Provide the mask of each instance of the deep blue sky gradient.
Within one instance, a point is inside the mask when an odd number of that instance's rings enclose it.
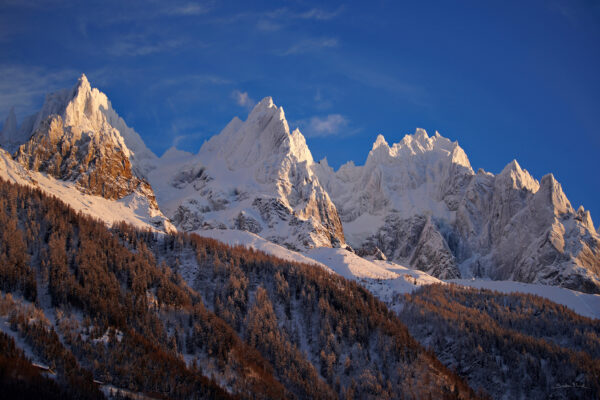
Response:
[[[221,130],[235,114],[244,119],[252,102],[269,95],[283,107],[293,128],[300,125],[316,160],[326,156],[334,168],[351,159],[362,165],[378,132],[383,134],[391,145],[419,126],[458,141],[467,153],[475,170],[480,168],[497,173],[514,158],[537,178],[552,171],[576,208],[580,204],[591,210],[597,226],[600,221],[600,134],[600,3],[594,0],[410,2],[386,1],[356,2],[207,2],[111,1],[59,2],[51,0],[0,0],[0,116],[15,104],[19,119],[41,107],[45,92],[73,85],[82,72],[111,99],[114,107],[159,156],[170,146],[196,152],[204,140]]]

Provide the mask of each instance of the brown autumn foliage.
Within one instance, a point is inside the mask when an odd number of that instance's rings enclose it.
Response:
[[[600,320],[593,320],[579,315],[562,306],[537,296],[514,293],[508,294],[487,290],[478,290],[452,285],[429,285],[404,298],[404,307],[400,316],[415,337],[428,344],[439,358],[447,365],[453,368],[475,388],[484,388],[496,398],[506,396],[516,398],[525,397],[530,399],[563,398],[577,398],[584,399],[600,397]]]
[[[53,311],[49,325],[13,311],[13,325],[39,358],[56,367],[62,389],[81,387],[96,394],[92,380],[161,398],[475,398],[469,386],[414,340],[400,320],[361,286],[313,266],[287,262],[262,253],[187,234],[161,235],[118,223],[109,230],[103,223],[73,211],[58,200],[37,190],[0,181],[0,220],[10,225],[12,234],[0,237],[1,264],[3,290],[23,298],[22,302],[34,301],[37,312]]]

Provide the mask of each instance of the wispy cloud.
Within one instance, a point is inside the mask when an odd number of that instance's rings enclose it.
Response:
[[[317,109],[324,110],[329,108],[332,107],[333,103],[329,100],[327,99],[323,96],[320,88],[317,88],[316,92],[313,98],[314,104]]]
[[[325,21],[333,19],[337,17],[343,12],[344,8],[342,7],[332,10],[317,7],[306,10],[300,10],[284,7],[273,10],[249,12],[242,12],[218,18],[214,18],[211,22],[222,25],[227,24],[239,23],[241,21],[256,21],[256,28],[261,31],[270,32],[279,30],[290,24],[311,20],[316,21]]]
[[[331,38],[323,37],[325,38],[307,39],[303,40],[293,45],[283,52],[281,54],[285,56],[305,53],[319,50],[327,48],[333,48],[338,46],[338,40],[335,38]]]
[[[326,20],[330,20],[340,15],[343,11],[343,7],[338,7],[335,11],[317,7],[306,10],[297,10],[284,7],[263,13],[264,17],[291,20],[295,19],[308,20],[318,20],[322,21]]]
[[[368,87],[385,91],[401,97],[414,104],[420,106],[428,106],[430,102],[430,96],[426,87],[411,82],[407,79],[401,79],[394,75],[390,75],[382,71],[375,66],[360,66],[350,62],[344,62],[340,60],[335,62],[340,68],[340,72],[350,79]]]
[[[576,2],[555,0],[548,3],[549,8],[563,17],[573,26],[577,26],[578,22],[578,14],[576,6]]]
[[[5,42],[9,41],[12,34],[14,34],[14,31],[7,26],[7,25],[3,23],[1,23],[5,21],[0,21],[0,42]]]
[[[202,118],[195,116],[182,116],[178,117],[174,117],[170,123],[167,130],[171,138],[172,136],[171,146],[181,149],[187,147],[186,144],[188,145],[198,140],[198,139],[206,136],[206,134],[200,133],[206,129],[203,127]]]
[[[188,134],[176,134],[173,138],[171,146],[176,148],[180,148],[181,144],[187,141],[191,141],[196,140],[205,136],[204,134],[198,133],[190,133]],[[172,132],[175,133],[179,131],[179,128],[175,126],[172,126],[171,129]]]
[[[185,44],[185,40],[181,39],[170,39],[154,41],[148,36],[141,34],[132,34],[129,35],[118,37],[117,40],[110,44],[107,50],[109,54],[116,56],[143,56],[158,53],[166,52],[175,50],[181,47]]]
[[[584,24],[591,23],[590,25],[597,26],[598,17],[600,17],[600,3],[596,1],[578,0],[552,0],[547,3],[550,10],[557,13],[567,20],[573,27],[580,27]]]
[[[326,20],[329,20],[334,18],[341,14],[343,10],[343,7],[340,7],[335,10],[330,11],[319,8],[313,8],[307,11],[296,14],[296,17],[302,19]]]
[[[59,70],[50,70],[46,68],[16,65],[0,65],[0,103],[0,118],[5,118],[1,115],[7,113],[10,107],[14,106],[19,117],[33,113],[41,106],[46,93],[63,88],[73,86],[80,72],[71,69]]]
[[[278,31],[278,30],[282,29],[284,25],[282,23],[273,21],[268,19],[260,19],[256,24],[256,28],[261,31],[270,32]]]
[[[0,8],[15,7],[19,8],[40,9],[57,6],[62,4],[61,0],[3,0],[0,4]]]
[[[168,1],[128,0],[106,5],[104,3],[90,4],[91,14],[84,17],[87,24],[99,26],[139,23],[155,24],[159,22],[158,20],[166,18],[182,18],[204,16],[208,14],[212,11],[212,6],[201,2],[179,1],[176,0]]]
[[[239,106],[249,109],[253,108],[256,104],[256,101],[249,96],[247,92],[242,92],[238,90],[234,90],[231,95],[231,96]]]
[[[303,120],[298,121],[296,122],[301,128],[304,134],[308,137],[320,137],[333,136],[348,132],[345,130],[348,126],[349,122],[347,118],[340,114],[330,114],[323,117],[316,116]]]
[[[212,74],[186,74],[162,79],[160,79],[149,86],[147,91],[152,92],[159,90],[167,89],[172,90],[178,88],[184,87],[187,89],[197,90],[198,87],[206,85],[225,85],[230,84],[233,82],[226,78]]]
[[[177,5],[169,9],[165,9],[165,13],[169,15],[182,16],[194,16],[206,14],[211,10],[208,6],[202,4],[189,2],[189,3]]]

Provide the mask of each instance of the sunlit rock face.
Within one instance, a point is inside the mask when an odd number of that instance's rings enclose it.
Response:
[[[83,191],[110,199],[118,199],[130,194],[138,188],[151,194],[151,190],[144,178],[144,174],[155,157],[145,146],[137,134],[123,122],[113,110],[106,96],[96,89],[92,89],[86,77],[82,75],[75,87],[48,95],[42,109],[37,115],[29,137],[16,151],[15,159],[30,170],[45,172],[59,179],[76,181]]]
[[[290,131],[283,109],[276,106],[268,96],[256,105],[245,122],[235,118],[217,135],[208,140],[195,155],[172,149],[160,158],[157,170],[150,173],[150,180],[157,193],[159,203],[179,228],[186,230],[220,228],[248,230],[276,243],[298,250],[319,247],[343,246],[345,242],[342,225],[335,206],[311,169],[314,162],[303,135],[298,130]]]
[[[337,206],[348,243],[360,253],[381,250],[388,259],[415,267],[442,278],[467,277],[480,277],[557,285],[588,292],[600,293],[600,238],[593,225],[589,212],[581,208],[575,212],[553,175],[546,175],[539,183],[515,161],[508,164],[498,176],[481,170],[475,174],[465,153],[458,144],[436,134],[431,137],[421,128],[415,134],[405,136],[400,142],[390,146],[381,134],[375,141],[364,166],[348,163],[335,172],[325,160],[314,165],[313,169]]]
[[[139,212],[152,216],[152,226],[160,226],[165,230],[170,224],[160,211],[152,189],[146,178],[157,158],[145,145],[138,134],[126,124],[113,109],[106,95],[93,88],[83,74],[74,87],[47,95],[42,110],[25,120],[18,131],[12,122],[2,135],[2,146],[8,150],[13,150],[13,159],[19,163],[29,171],[41,172],[62,181],[73,182],[82,193],[98,196],[111,200],[119,200],[131,195],[136,199],[136,207],[142,207],[145,203],[149,210]]]

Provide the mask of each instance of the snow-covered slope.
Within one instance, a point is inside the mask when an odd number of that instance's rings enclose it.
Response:
[[[475,174],[466,155],[459,145],[439,135],[429,137],[424,130],[418,129],[414,135],[406,135],[401,142],[389,146],[381,134],[376,140],[363,167],[348,163],[335,172],[325,161],[314,165],[313,169],[338,208],[348,243],[360,254],[377,254],[380,250],[387,259],[417,268],[443,279],[479,277],[556,285],[587,292],[600,293],[600,238],[593,225],[589,213],[582,208],[575,212],[551,173],[538,182],[514,160],[497,176],[482,170]]]
[[[304,255],[325,265],[338,274],[348,279],[357,281],[382,301],[386,302],[392,310],[397,311],[400,304],[399,299],[400,294],[412,292],[420,286],[435,283],[440,283],[441,281],[421,271],[412,269],[387,261],[365,259],[346,249],[336,248],[317,248],[306,251]]]
[[[297,130],[290,132],[283,109],[275,106],[269,96],[257,104],[244,123],[236,117],[218,134],[204,144],[197,155],[181,152],[173,149],[168,151],[159,159],[156,169],[149,174],[150,181],[157,194],[158,203],[179,229],[190,231],[218,228],[240,229],[255,233],[271,241],[292,249],[303,249],[323,246],[328,247],[344,245],[344,236],[336,208],[312,171],[313,159],[302,134]]]
[[[398,295],[411,292],[423,285],[448,282],[464,286],[489,289],[507,293],[515,292],[520,293],[534,294],[560,304],[564,305],[580,315],[592,318],[600,318],[600,294],[587,294],[559,287],[537,284],[532,284],[510,281],[497,281],[477,279],[458,279],[442,281],[421,271],[413,269],[388,261],[365,259],[345,249],[335,248],[315,248],[302,253],[295,252],[268,241],[253,233],[236,230],[205,230],[198,232],[202,236],[209,237],[233,246],[239,245],[259,250],[282,259],[314,265],[358,282],[395,310],[402,304],[398,300]]]
[[[211,238],[227,244],[231,246],[241,246],[253,249],[258,250],[281,259],[299,263],[312,264],[320,267],[331,272],[333,272],[327,265],[319,262],[314,259],[297,252],[293,251],[269,241],[253,233],[239,230],[221,229],[210,229],[197,232],[201,236]]]
[[[497,281],[476,279],[470,280],[464,280],[458,279],[446,281],[449,282],[479,289],[488,289],[498,291],[504,293],[520,293],[533,294],[550,300],[558,304],[564,305],[580,315],[592,318],[600,319],[600,295],[596,294],[587,294],[560,287],[536,284],[532,284],[510,281]]]
[[[145,178],[157,158],[144,144],[139,135],[116,114],[106,96],[96,89],[92,89],[86,77],[82,75],[74,87],[47,95],[42,110],[28,118],[17,128],[13,109],[9,114],[3,130],[0,144],[13,155],[2,152],[2,176],[13,181],[19,176],[25,182],[37,182],[38,187],[58,196],[79,210],[88,210],[90,214],[111,222],[119,219],[131,221],[165,231],[173,228],[159,209],[152,189]],[[102,204],[111,204],[110,200],[115,202],[114,210],[106,211]],[[92,201],[93,207],[81,206]],[[24,167],[20,170],[15,161]],[[119,212],[123,212],[122,218],[117,217]]]
[[[6,151],[0,149],[0,177],[10,182],[37,188],[60,199],[75,210],[104,221],[109,225],[118,222],[123,221],[142,229],[150,229],[161,232],[168,231],[174,231],[175,229],[158,209],[148,202],[149,196],[136,191],[118,200],[110,200],[99,196],[82,193],[74,182],[56,179],[44,173],[28,170],[18,163],[14,161]]]
[[[293,251],[273,243],[253,233],[237,230],[225,229],[199,230],[198,235],[215,239],[232,246],[242,246],[258,250],[285,260],[315,265],[328,271],[358,282],[370,291],[377,297],[389,304],[392,308],[399,304],[398,295],[411,292],[422,285],[443,282],[421,271],[408,268],[391,262],[365,259],[346,249],[321,247],[310,249],[302,253]]]

